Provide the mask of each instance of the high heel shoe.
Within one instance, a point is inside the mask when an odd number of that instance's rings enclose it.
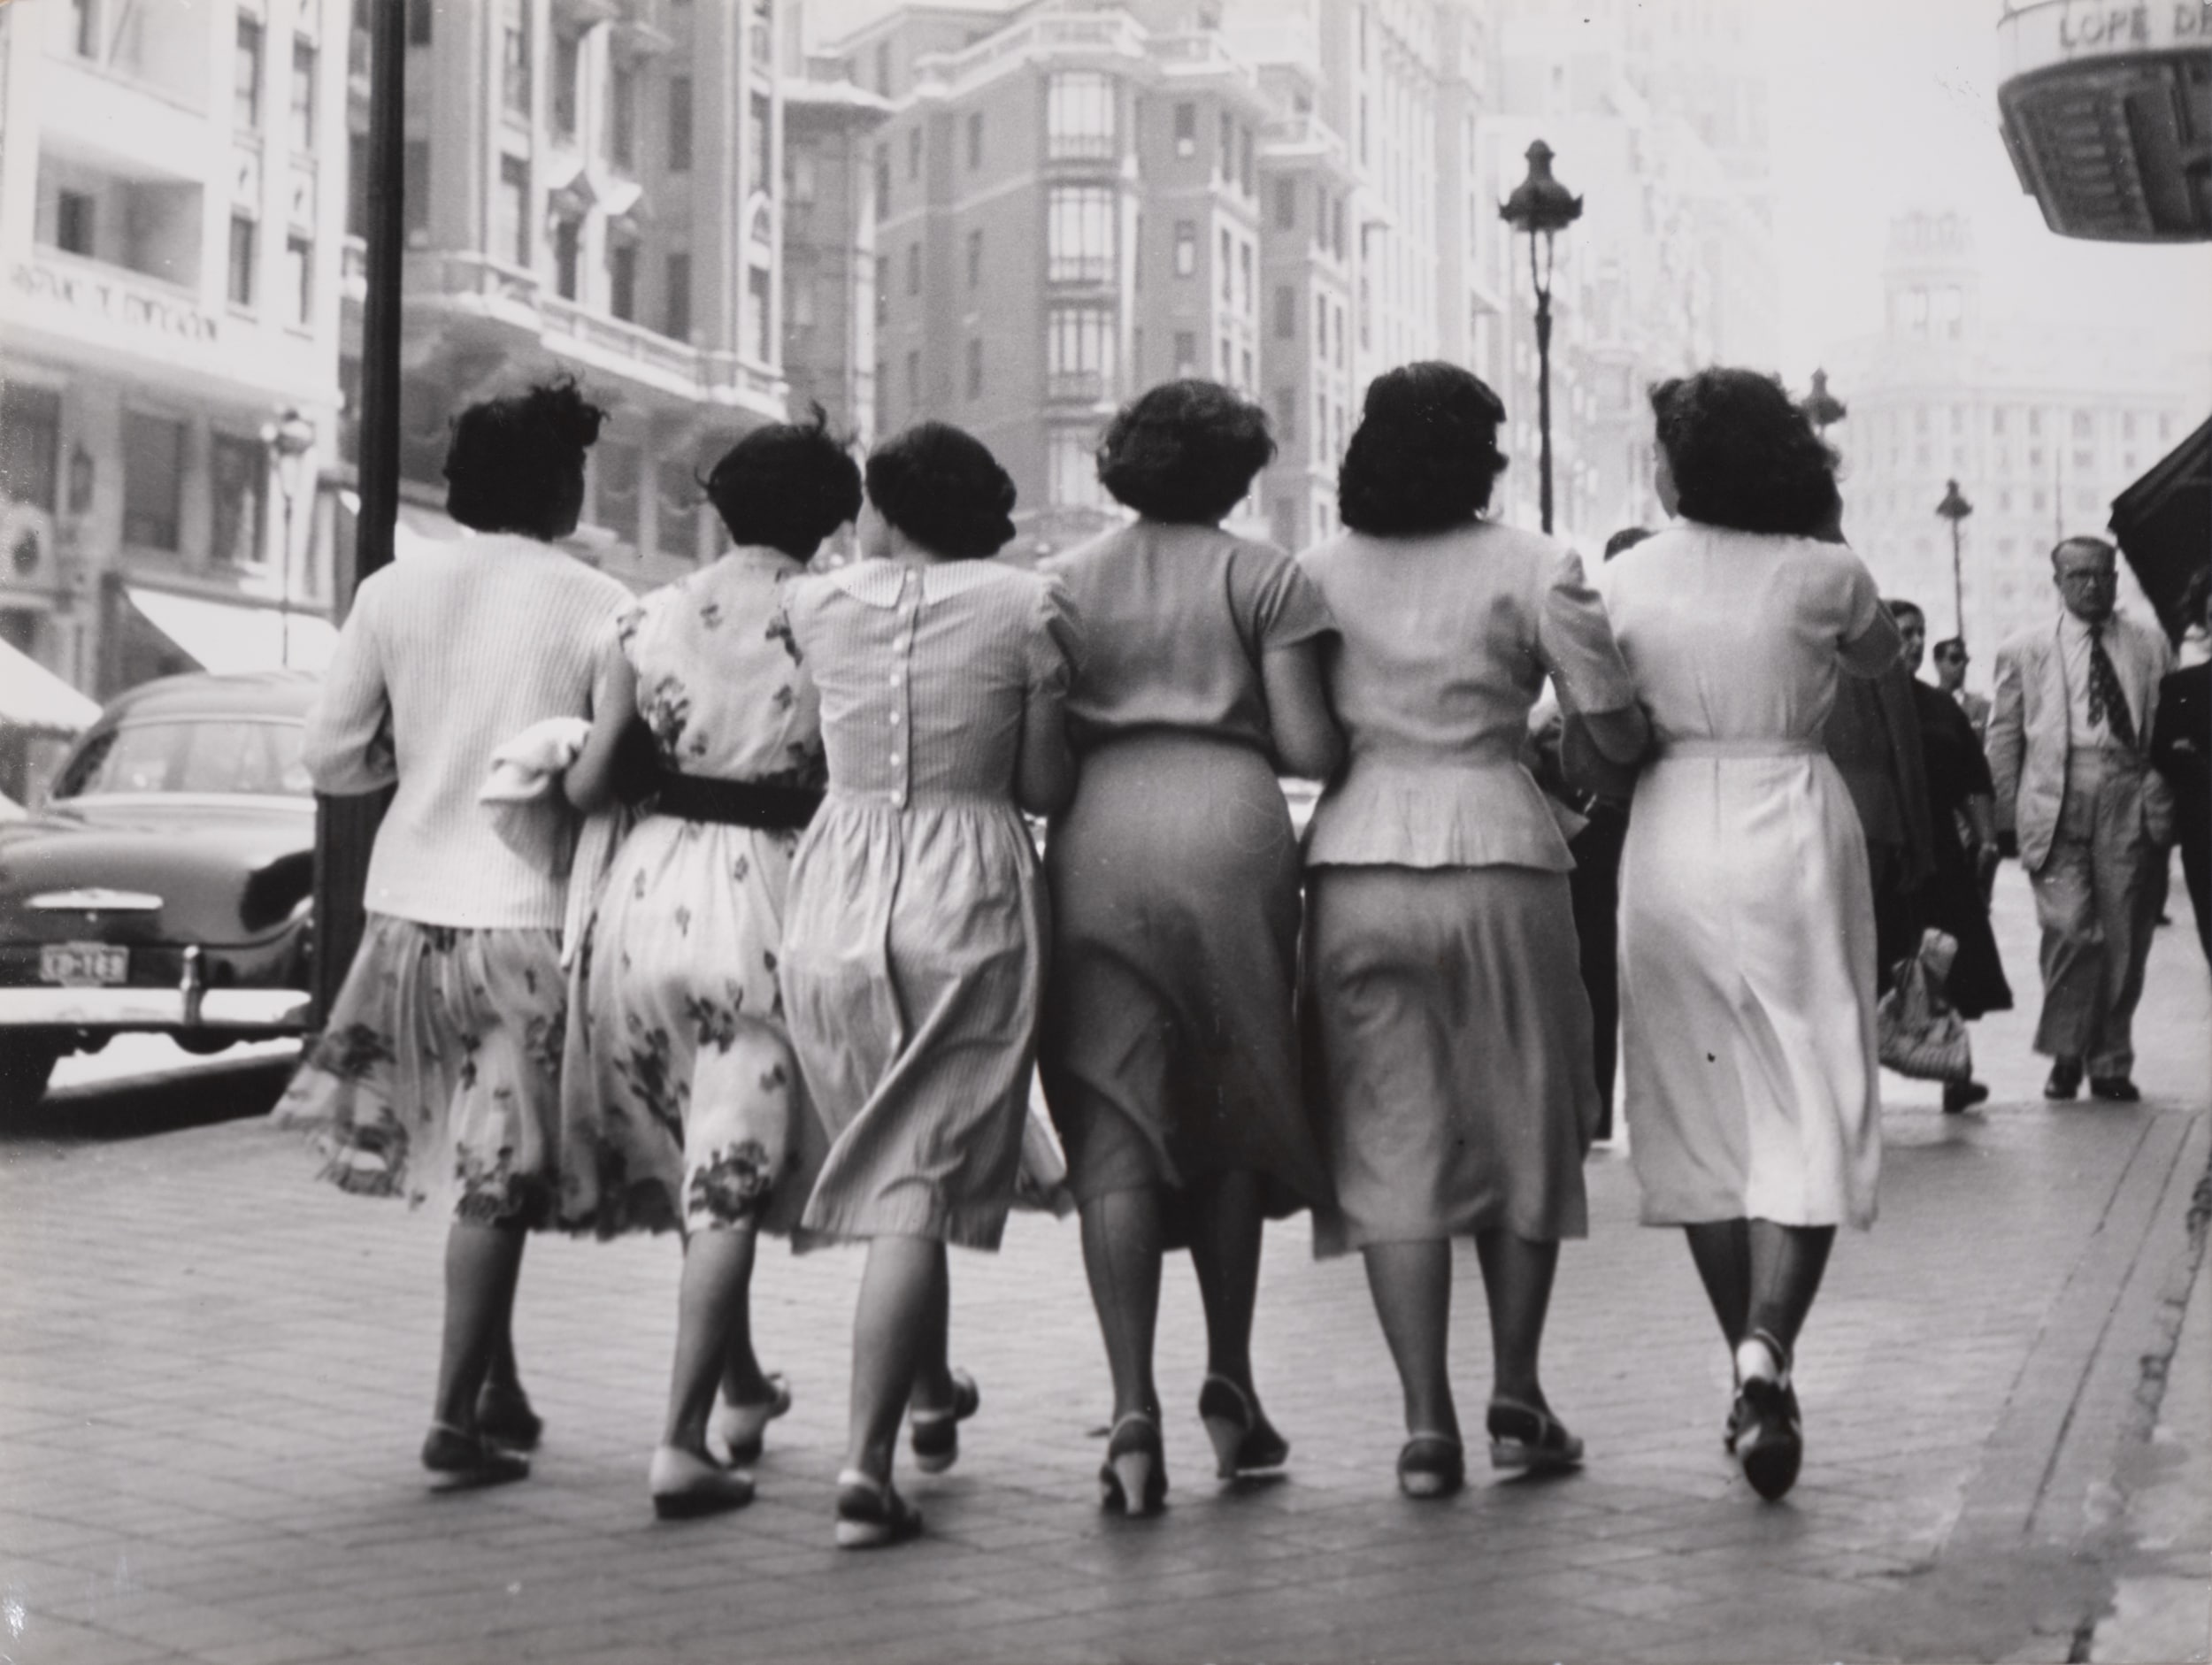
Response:
[[[420,1462],[435,1477],[433,1486],[442,1491],[474,1489],[520,1481],[531,1474],[529,1458],[486,1439],[481,1432],[467,1431],[442,1422],[434,1422],[421,1450]]]
[[[1216,1453],[1218,1477],[1231,1479],[1242,1473],[1279,1469],[1286,1462],[1289,1445],[1265,1418],[1254,1398],[1236,1383],[1220,1375],[1207,1376],[1199,1400],[1198,1411]]]
[[[788,1413],[794,1402],[788,1384],[781,1374],[771,1374],[765,1378],[772,1393],[767,1400],[742,1405],[729,1403],[718,1396],[707,1434],[710,1454],[728,1467],[741,1467],[757,1461],[762,1452],[766,1423]]]
[[[1457,1492],[1464,1486],[1464,1449],[1460,1439],[1438,1433],[1425,1432],[1413,1435],[1402,1449],[1397,1466],[1397,1478],[1401,1490],[1407,1498],[1425,1500],[1443,1499]]]
[[[838,1476],[835,1542],[840,1548],[856,1549],[887,1546],[917,1537],[922,1531],[922,1515],[899,1495],[887,1478],[879,1481],[860,1470],[848,1468]]]
[[[755,1488],[751,1475],[719,1466],[710,1459],[675,1446],[663,1445],[656,1448],[649,1471],[649,1489],[657,1517],[665,1520],[687,1519],[743,1507],[753,1500]]]
[[[959,1454],[958,1423],[975,1415],[979,1407],[979,1389],[972,1376],[957,1368],[950,1372],[955,1394],[949,1407],[926,1410],[917,1409],[910,1412],[910,1443],[918,1469],[926,1474],[940,1474],[953,1466]]]
[[[499,1446],[518,1451],[534,1450],[541,1441],[544,1424],[520,1385],[495,1385],[488,1381],[480,1392],[476,1408],[479,1433]]]
[[[1584,1454],[1584,1442],[1567,1430],[1549,1412],[1513,1400],[1492,1400],[1486,1417],[1494,1469],[1536,1473],[1561,1472],[1581,1467]]]
[[[1134,1516],[1153,1515],[1162,1510],[1168,1488],[1160,1431],[1153,1416],[1141,1411],[1127,1414],[1114,1423],[1104,1462],[1100,1471],[1102,1508]]]
[[[1755,1330],[1749,1339],[1759,1342],[1770,1353],[1776,1368],[1773,1375],[1753,1375],[1743,1378],[1737,1400],[1735,1454],[1747,1482],[1763,1500],[1777,1501],[1793,1488],[1801,1469],[1803,1451],[1801,1416],[1790,1377],[1790,1357],[1778,1339],[1764,1330]]]

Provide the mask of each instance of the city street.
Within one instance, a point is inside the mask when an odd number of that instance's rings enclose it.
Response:
[[[1357,1263],[1311,1262],[1302,1222],[1271,1231],[1260,1302],[1258,1377],[1294,1454],[1279,1482],[1218,1484],[1194,1409],[1203,1362],[1197,1296],[1180,1256],[1171,1266],[1160,1348],[1171,1492],[1164,1518],[1125,1523],[1095,1506],[1107,1384],[1072,1223],[1018,1216],[1002,1255],[954,1258],[955,1357],[979,1377],[984,1402],[949,1475],[900,1477],[928,1520],[919,1544],[874,1556],[830,1546],[856,1254],[763,1255],[755,1287],[761,1355],[793,1382],[795,1409],[772,1426],[750,1509],[686,1525],[656,1523],[645,1492],[674,1324],[675,1240],[534,1243],[517,1318],[525,1375],[549,1429],[528,1483],[478,1494],[432,1495],[416,1465],[437,1344],[440,1224],[312,1184],[307,1154],[258,1117],[282,1083],[282,1058],[138,1085],[78,1063],[47,1107],[0,1133],[0,1654],[11,1665],[480,1661],[2114,1660],[2203,1656],[2212,1512],[2212,1324],[2203,1279],[2212,999],[2177,881],[2139,1024],[2141,1106],[2046,1105],[2028,1045],[2037,988],[2027,886],[2013,866],[2000,879],[1998,929],[2021,1009],[1977,1026],[1978,1063],[1996,1090],[1985,1114],[1943,1117],[1933,1089],[1891,1079],[1882,1220],[1839,1244],[1799,1360],[1809,1458],[1787,1502],[1761,1506],[1721,1450],[1730,1367],[1678,1238],[1640,1229],[1626,1154],[1604,1147],[1591,1157],[1592,1236],[1565,1252],[1545,1360],[1548,1394],[1590,1449],[1583,1474],[1544,1482],[1494,1481],[1485,1465],[1448,1504],[1408,1503],[1394,1488],[1399,1398]],[[1479,1283],[1465,1255],[1454,1345],[1463,1417],[1479,1428],[1488,1367]]]

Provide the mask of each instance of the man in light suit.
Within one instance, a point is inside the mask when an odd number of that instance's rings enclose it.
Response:
[[[2044,1093],[2055,1101],[2075,1098],[2085,1069],[2095,1098],[2134,1101],[2131,1027],[2155,923],[2158,877],[2173,823],[2170,793],[2147,763],[2161,681],[2172,666],[2164,636],[2116,615],[2116,551],[2101,539],[2066,539],[2053,552],[2054,575],[2063,610],[2055,622],[2016,635],[1999,650],[1988,746],[2000,830],[2012,832],[2037,900],[2045,996],[2034,1047],[2055,1060]]]

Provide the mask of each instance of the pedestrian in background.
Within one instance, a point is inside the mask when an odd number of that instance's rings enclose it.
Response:
[[[2200,658],[2169,674],[2160,686],[2151,751],[2152,761],[2170,788],[2174,802],[2174,825],[2200,942],[2208,961],[2212,961],[2212,688],[2210,662]],[[2193,631],[2212,633],[2212,587],[2201,569],[2193,576],[2184,599],[2185,615]]]
[[[1940,691],[1954,700],[1969,720],[1979,742],[1985,737],[1992,704],[1988,696],[1968,690],[1964,685],[1970,657],[1962,637],[1952,637],[1938,641],[1932,650]]]
[[[1917,679],[1925,644],[1926,619],[1921,609],[1910,601],[1894,600],[1884,603],[1899,627],[1916,714],[1929,805],[1932,870],[1919,896],[1921,924],[1952,936],[1958,947],[1944,986],[1949,1003],[1968,1021],[2012,1007],[2012,997],[1989,920],[1986,902],[1989,881],[1998,863],[1993,793],[1986,758],[1969,716],[1950,694]],[[1941,1107],[1947,1114],[1957,1114],[1988,1099],[1989,1088],[1978,1080],[1945,1083]]]
[[[1580,1462],[1583,1445],[1554,1415],[1540,1382],[1539,1352],[1562,1239],[1587,1232],[1582,1162],[1598,1117],[1589,1009],[1577,963],[1567,845],[1521,755],[1531,709],[1549,675],[1608,756],[1632,760],[1647,732],[1602,609],[1571,549],[1480,518],[1503,461],[1495,441],[1505,411],[1492,389],[1459,366],[1425,362],[1392,371],[1372,383],[1339,479],[1340,513],[1347,530],[1302,556],[1340,631],[1325,656],[1329,697],[1349,740],[1349,762],[1317,802],[1307,844],[1309,903],[1303,1004],[1317,1114],[1324,1129],[1336,1197],[1316,1215],[1316,1254],[1362,1252],[1379,1317],[1402,1381],[1407,1433],[1397,1477],[1408,1496],[1445,1497],[1463,1485],[1464,1456],[1448,1370],[1452,1238],[1473,1236],[1488,1299],[1494,1377],[1486,1424],[1494,1467],[1560,1469]]]
[[[1046,856],[1054,935],[1039,1069],[1081,1214],[1084,1256],[1114,1385],[1113,1423],[1101,1482],[1107,1507],[1149,1514],[1167,1491],[1153,1357],[1164,1249],[1188,1247],[1208,1320],[1207,1374],[1198,1405],[1222,1477],[1281,1466],[1289,1448],[1262,1412],[1249,1354],[1264,1219],[1323,1202],[1329,1185],[1301,1093],[1293,1009],[1300,920],[1299,856],[1278,772],[1317,779],[1334,771],[1343,748],[1322,688],[1321,650],[1333,628],[1319,592],[1285,554],[1219,528],[1276,450],[1263,410],[1226,387],[1185,380],[1154,387],[1115,417],[1098,451],[1100,481],[1139,518],[1041,567],[1064,582],[1084,625],[1085,656],[1068,699],[1069,730],[1080,766],[1076,796],[1052,824]]]
[[[564,785],[572,804],[588,814],[611,802],[624,741],[644,729],[658,765],[649,809],[612,859],[576,962],[564,1084],[562,1224],[605,1238],[638,1231],[680,1231],[685,1247],[666,1424],[649,1471],[649,1492],[663,1517],[694,1515],[747,1503],[766,1423],[790,1407],[787,1385],[764,1374],[752,1346],[749,1294],[759,1231],[789,1233],[806,1199],[826,1141],[805,1099],[783,1022],[777,972],[791,858],[826,781],[818,698],[785,617],[785,596],[826,536],[854,518],[862,499],[858,467],[825,429],[819,409],[810,425],[767,424],[746,435],[717,463],[706,488],[735,547],[706,568],[622,610],[607,702]]]
[[[2034,1047],[2054,1060],[2044,1094],[2060,1101],[2076,1097],[2085,1070],[2093,1096],[2110,1101],[2133,1102],[2131,1019],[2139,997],[2162,886],[2158,884],[2172,824],[2172,802],[2162,778],[2148,766],[2161,684],[2172,665],[2165,636],[2116,613],[2116,552],[2101,539],[2077,536],[2057,544],[2051,559],[2062,610],[2055,622],[2017,633],[1999,649],[1988,747],[2000,830],[2011,830],[2038,902],[2044,998]]]
[[[791,586],[786,606],[795,645],[819,692],[830,787],[792,866],[780,978],[794,1046],[831,1146],[801,1223],[802,1239],[869,1242],[854,1324],[853,1391],[846,1462],[838,1481],[836,1542],[857,1549],[912,1537],[921,1519],[892,1485],[893,1445],[911,1394],[913,1454],[925,1473],[946,1469],[957,1456],[958,1424],[980,1401],[974,1382],[949,1366],[947,1244],[995,1251],[1016,1188],[1048,950],[1045,896],[1022,811],[1048,816],[1063,809],[1075,784],[1063,706],[1079,649],[1074,616],[1057,582],[989,559],[1013,534],[1014,484],[985,446],[958,428],[926,422],[887,440],[869,457],[856,541],[864,558]]]
[[[424,1465],[450,1485],[520,1480],[542,1427],[519,1381],[511,1330],[526,1230],[549,1223],[554,1198],[566,979],[559,961],[565,876],[505,843],[475,801],[496,748],[545,718],[592,717],[610,701],[602,646],[626,587],[549,546],[575,529],[583,500],[585,457],[605,417],[565,380],[470,407],[457,419],[445,465],[449,514],[482,536],[427,549],[366,579],[357,593],[308,723],[303,756],[319,792],[352,794],[397,785],[376,836],[365,886],[366,932],[326,1023],[274,1112],[280,1124],[312,1127],[330,1157],[325,1174],[344,1189],[430,1203],[449,1217],[443,1341]]]
[[[1901,642],[1865,568],[1847,546],[1824,539],[1839,516],[1834,458],[1775,377],[1720,367],[1655,387],[1660,500],[1680,518],[1606,575],[1611,621],[1656,744],[1636,784],[1621,877],[1624,1101],[1646,1224],[1681,1226],[1733,1361],[1739,1386],[1725,1432],[1752,1486],[1769,1500],[1788,1492],[1802,1461],[1801,1418],[1793,1379],[1794,1352],[1840,1223],[1865,1229],[1875,1218],[1880,1161],[1873,907],[1864,836],[1850,795],[1820,739],[1841,677],[1874,678],[1897,668]]]
[[[1901,660],[1872,678],[1847,677],[1838,685],[1823,731],[1824,744],[1850,794],[1866,841],[1876,924],[1878,992],[1886,992],[1895,982],[1900,964],[1919,950],[1924,920],[1924,888],[1933,873],[1934,856],[1931,814],[1911,672]]]

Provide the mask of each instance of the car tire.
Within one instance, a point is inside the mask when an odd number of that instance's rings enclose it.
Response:
[[[39,1031],[19,1031],[0,1035],[0,1116],[11,1116],[34,1109],[42,1099],[62,1048],[59,1043]]]

